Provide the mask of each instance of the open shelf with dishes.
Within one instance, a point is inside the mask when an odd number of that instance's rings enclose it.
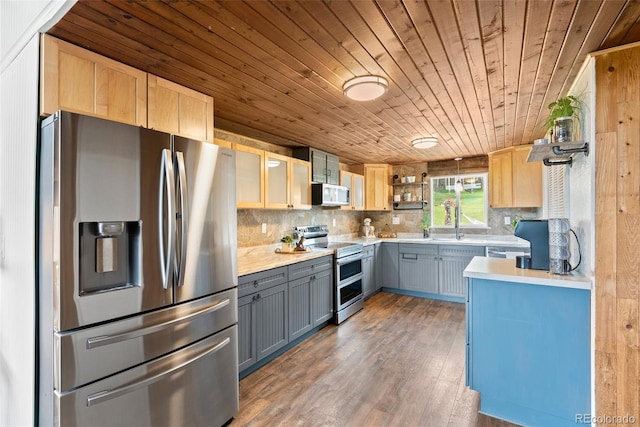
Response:
[[[430,183],[423,181],[426,176],[426,173],[422,173],[420,182],[415,182],[415,177],[407,177],[399,178],[397,174],[393,176],[393,180],[392,205],[394,210],[422,210],[428,203],[425,199],[425,186]]]

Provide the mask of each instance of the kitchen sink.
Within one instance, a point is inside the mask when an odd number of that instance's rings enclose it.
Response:
[[[478,239],[474,237],[463,237],[459,239],[456,239],[455,236],[431,236],[430,240],[437,241],[445,242],[464,243],[484,243],[487,241],[484,239]]]

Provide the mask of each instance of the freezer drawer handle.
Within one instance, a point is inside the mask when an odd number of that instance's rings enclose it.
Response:
[[[90,349],[112,344],[136,338],[160,331],[161,330],[174,325],[218,310],[230,304],[230,299],[226,297],[226,299],[206,308],[182,317],[164,322],[141,329],[137,329],[133,331],[111,336],[107,335],[89,338],[86,343],[86,348]]]
[[[151,376],[138,382],[111,391],[107,390],[101,391],[87,396],[86,402],[88,407],[99,404],[112,399],[125,395],[141,388],[147,387],[162,378],[184,369],[193,363],[221,349],[231,342],[230,336],[226,338],[216,345],[208,350],[181,364],[163,372]]]

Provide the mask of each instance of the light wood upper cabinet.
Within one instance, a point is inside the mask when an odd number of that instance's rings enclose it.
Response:
[[[265,151],[265,208],[274,209],[311,209],[311,192],[310,188],[311,170],[311,163],[301,160]]]
[[[311,171],[312,167],[310,162],[292,158],[290,158],[290,207],[294,209],[311,209]]]
[[[390,191],[389,179],[390,177],[390,169],[389,165],[383,164],[364,164],[364,171],[365,195],[365,210],[391,210],[389,197]]]
[[[236,158],[236,186],[237,208],[264,208],[265,204],[265,183],[264,179],[265,173],[265,151],[245,146],[239,144],[235,144]]]
[[[265,152],[265,208],[278,209],[286,209],[290,207],[289,184],[289,157],[273,153]]]
[[[198,140],[213,142],[214,124],[213,98],[209,96],[153,75],[148,74],[148,127]]]
[[[133,125],[147,126],[147,73],[109,59],[47,35],[42,35],[41,46],[41,82],[40,89],[41,107],[40,114],[44,116],[52,114],[61,109],[68,111],[95,116]]]
[[[340,172],[340,185],[349,188],[350,194],[350,205],[346,206],[341,206],[341,209],[346,210],[364,210],[365,205],[364,202],[364,176],[354,173],[342,170]]]
[[[490,206],[495,208],[502,207],[513,207],[513,190],[512,167],[512,155],[510,151],[503,151],[489,154],[489,202]]]
[[[526,144],[489,153],[489,204],[493,208],[528,207],[542,207],[542,162],[526,162],[531,147]]]

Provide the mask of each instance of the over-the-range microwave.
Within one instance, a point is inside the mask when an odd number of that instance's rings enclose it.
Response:
[[[324,183],[312,183],[312,204],[322,206],[342,206],[350,204],[350,191],[348,187]]]

